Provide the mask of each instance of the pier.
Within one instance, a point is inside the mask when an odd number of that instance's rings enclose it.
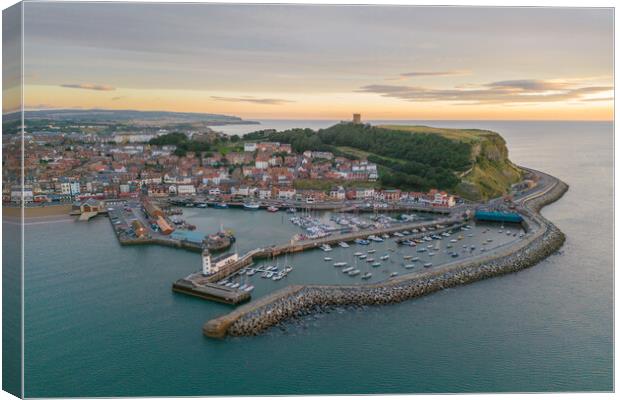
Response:
[[[186,290],[188,284],[195,288],[210,287],[228,288],[217,283],[235,274],[242,269],[254,263],[255,260],[276,257],[280,255],[301,252],[318,248],[325,244],[334,245],[340,242],[351,242],[356,239],[365,238],[372,235],[378,235],[422,228],[437,233],[460,227],[465,224],[461,218],[453,218],[428,222],[406,223],[379,229],[365,230],[344,234],[327,236],[323,238],[294,242],[263,248],[253,249],[242,256],[236,261],[225,266],[217,273],[206,276],[198,272],[191,274],[184,278],[177,280],[172,287],[174,291],[203,298],[203,299],[228,302],[227,300],[213,298],[217,295],[208,297],[201,291]],[[417,234],[412,234],[408,237],[417,238],[425,235],[429,232],[424,232]],[[438,224],[442,227],[437,228]]]

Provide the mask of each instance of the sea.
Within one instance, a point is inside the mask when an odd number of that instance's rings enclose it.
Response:
[[[562,199],[542,211],[568,236],[563,249],[532,268],[393,305],[340,309],[278,326],[259,336],[213,340],[202,335],[202,325],[208,320],[234,308],[171,292],[171,282],[200,268],[200,255],[168,247],[120,247],[109,221],[102,216],[84,224],[63,216],[26,222],[25,231],[25,397],[52,397],[351,394],[540,392],[613,391],[613,124],[609,122],[470,121],[370,121],[447,127],[491,129],[506,138],[511,159],[518,164],[545,171],[565,181],[571,188]],[[239,251],[290,237],[295,231],[284,214],[236,210],[190,209],[183,216],[206,232],[215,232],[221,225],[235,229]],[[323,128],[337,121],[276,121],[252,125],[217,127],[229,134],[243,134],[256,129]],[[312,269],[334,269],[322,263],[323,253],[308,259],[291,261],[296,267],[291,276],[312,277]],[[271,289],[257,289],[256,296]]]

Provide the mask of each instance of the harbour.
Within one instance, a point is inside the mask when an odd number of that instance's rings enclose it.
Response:
[[[32,247],[28,255],[32,267],[26,270],[26,335],[29,396],[105,396],[114,382],[125,382],[116,395],[134,396],[147,393],[199,396],[207,386],[214,395],[230,394],[232,381],[238,394],[349,393],[394,393],[395,384],[406,391],[419,393],[536,390],[596,390],[613,387],[611,350],[611,280],[610,237],[608,188],[595,185],[590,176],[603,173],[610,182],[607,166],[612,135],[603,123],[494,122],[449,122],[456,126],[486,127],[505,133],[513,158],[522,165],[532,166],[565,180],[572,188],[561,200],[543,210],[543,215],[568,234],[563,249],[532,268],[387,306],[336,306],[279,324],[253,338],[227,336],[224,340],[206,340],[201,333],[203,323],[232,311],[231,306],[171,292],[171,283],[199,268],[200,253],[161,246],[120,246],[108,219],[100,216],[87,223],[39,224],[25,226],[25,236]],[[184,209],[182,217],[204,233],[217,231],[221,225],[234,231],[238,254],[274,243],[284,243],[302,230],[290,223],[284,210],[277,213],[195,207]],[[338,245],[330,252],[315,250],[288,256],[295,269],[280,282],[253,276],[257,284],[251,296],[257,301],[289,285],[361,283],[361,277],[347,277],[333,263],[340,261]],[[583,153],[567,158],[576,141]],[[375,366],[387,359],[400,361],[379,369]],[[282,385],[274,389],[272,375],[281,376]],[[306,384],[305,376],[314,376],[320,383]],[[206,365],[219,373],[205,375]],[[373,271],[371,282],[384,274]],[[57,373],[61,359],[66,373]],[[70,251],[66,244],[82,249],[78,252]],[[143,368],[148,359],[155,368]],[[372,382],[358,376],[376,376]],[[409,271],[400,266],[399,276]],[[353,243],[350,250],[362,251]],[[377,249],[374,259],[384,254]],[[594,243],[585,237],[599,237]]]

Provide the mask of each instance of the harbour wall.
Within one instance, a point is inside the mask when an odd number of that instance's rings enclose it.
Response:
[[[203,325],[203,333],[208,337],[220,338],[227,335],[240,336],[256,335],[285,320],[327,310],[335,306],[356,305],[376,305],[394,303],[429,294],[444,289],[514,272],[533,266],[555,252],[564,244],[565,235],[552,223],[539,214],[540,209],[562,197],[568,189],[568,185],[561,181],[551,177],[554,182],[551,186],[524,199],[519,210],[525,218],[523,225],[528,233],[525,239],[505,248],[469,260],[459,261],[444,265],[435,270],[418,272],[400,276],[380,283],[355,285],[295,285],[287,287],[255,302],[243,306],[230,313],[209,321]]]

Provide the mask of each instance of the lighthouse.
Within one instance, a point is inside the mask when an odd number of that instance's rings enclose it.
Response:
[[[208,249],[204,247],[202,254],[202,274],[206,276],[206,275],[210,275],[212,272],[211,255]]]

